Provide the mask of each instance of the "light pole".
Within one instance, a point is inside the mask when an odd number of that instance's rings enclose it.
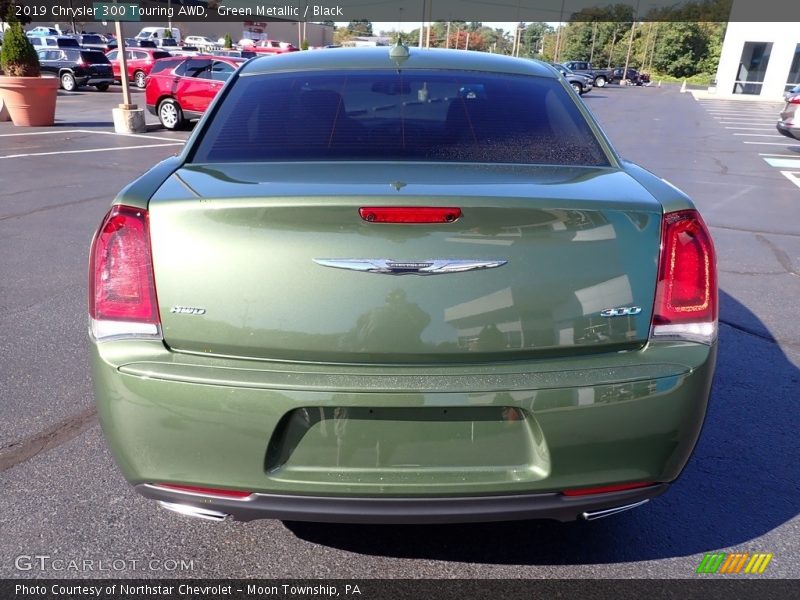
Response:
[[[628,70],[632,48],[633,41],[638,13],[640,0],[637,0],[636,8],[634,14],[632,26],[631,28],[629,41],[624,70],[622,74],[622,78],[623,80],[627,79],[628,74]]]

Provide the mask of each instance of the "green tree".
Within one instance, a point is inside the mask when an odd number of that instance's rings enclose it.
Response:
[[[709,38],[698,23],[690,22],[677,22],[673,23],[662,23],[659,30],[659,38],[653,56],[653,67],[658,71],[676,77],[690,77],[701,72],[702,64],[707,58],[709,50]]]
[[[230,33],[226,33],[224,37],[223,47],[226,49],[229,49],[233,47],[233,43],[232,38]]]
[[[541,55],[541,51],[544,45],[545,36],[554,33],[554,28],[545,22],[533,22],[526,25],[521,37],[519,57],[535,57]]]
[[[346,28],[348,32],[351,36],[366,36],[368,37],[373,36],[373,29],[371,21],[367,20],[351,20],[348,24]]]
[[[27,38],[20,23],[17,19],[13,11],[7,15],[9,27],[4,36],[4,41],[0,51],[0,70],[8,76],[17,77],[38,77],[40,73],[40,65],[37,53]]]
[[[23,15],[16,16],[16,12],[13,7],[16,5],[14,0],[0,0],[0,22],[6,22],[10,23],[11,19],[10,18],[11,15],[15,16],[17,21],[22,25],[27,25],[32,21],[31,17]]]

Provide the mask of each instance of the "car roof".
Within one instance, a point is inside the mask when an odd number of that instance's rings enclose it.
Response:
[[[336,53],[314,52],[297,52],[253,58],[243,70],[241,75],[250,75],[280,71],[335,69],[375,69],[386,68],[419,69],[449,69],[532,75],[551,78],[560,76],[557,72],[539,61],[509,57],[496,54],[458,50],[409,48],[409,57],[396,62],[390,56],[391,46],[364,48],[340,48]]]

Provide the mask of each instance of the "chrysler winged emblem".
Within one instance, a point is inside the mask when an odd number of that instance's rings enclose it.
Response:
[[[455,273],[500,267],[506,264],[507,260],[475,259],[433,259],[417,261],[406,261],[387,259],[364,258],[360,259],[331,258],[325,259],[321,258],[312,260],[321,266],[358,271],[372,273],[394,275],[433,275]]]

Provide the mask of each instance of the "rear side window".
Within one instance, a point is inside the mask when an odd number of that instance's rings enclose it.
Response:
[[[207,59],[189,59],[186,63],[184,75],[188,77],[193,77],[206,78],[204,74],[211,71],[211,61]],[[207,78],[210,78],[210,75]]]
[[[77,48],[81,47],[77,39],[71,38],[59,38],[57,41],[57,45],[60,47],[66,47],[70,48],[72,47]]]
[[[102,52],[92,51],[81,51],[80,54],[82,60],[87,63],[92,64],[110,64],[109,59]]]
[[[162,59],[156,61],[151,71],[151,76],[161,72],[174,68],[178,63],[183,61],[175,60],[168,60]]]
[[[606,154],[574,101],[558,80],[544,77],[438,70],[376,70],[364,71],[285,73],[243,76],[236,81],[195,147],[193,162],[324,160],[393,160],[605,166],[609,164]]]
[[[161,51],[155,51],[157,52],[153,52],[153,57],[155,60],[163,58],[167,58],[172,56],[169,52]]]

